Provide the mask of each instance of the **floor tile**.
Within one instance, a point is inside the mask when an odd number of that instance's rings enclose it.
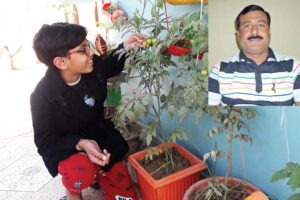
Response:
[[[5,169],[0,172],[0,190],[11,191],[37,191],[50,181],[52,178],[45,167],[42,160],[40,156],[25,155],[25,156],[21,158],[17,161]]]
[[[20,136],[10,140],[8,143],[0,148],[0,163],[1,163],[0,167],[0,171],[6,168],[23,156],[26,155],[38,155],[37,152],[33,139],[34,138]]]
[[[7,139],[3,139],[1,140],[0,138],[0,149],[7,145],[8,144],[13,140],[15,139],[13,138],[5,138]]]

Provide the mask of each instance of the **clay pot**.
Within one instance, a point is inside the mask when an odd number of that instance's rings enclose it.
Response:
[[[183,195],[187,188],[198,180],[199,180],[199,173],[206,169],[205,163],[198,158],[179,145],[174,143],[173,142],[172,147],[176,149],[179,153],[185,157],[190,161],[191,165],[190,167],[183,170],[175,173],[163,178],[156,180],[140,165],[138,161],[142,159],[146,156],[147,150],[144,150],[131,155],[128,157],[128,161],[134,169],[136,173],[143,200],[182,200]],[[161,144],[160,148],[164,147]]]
[[[259,191],[257,191],[253,192],[250,196],[246,197],[246,199],[244,200],[269,200],[267,196],[263,193]]]
[[[185,193],[183,199],[184,200],[188,200],[192,198],[196,191],[203,189],[207,187],[209,182],[211,182],[211,178],[205,178],[207,179],[203,179],[195,183],[191,186],[189,188]],[[227,180],[227,184],[232,186],[238,184],[242,183],[248,193],[252,193],[256,191],[262,191],[254,185],[244,180],[232,177],[228,177]],[[216,177],[216,178],[218,181],[219,182],[225,182],[225,177]]]

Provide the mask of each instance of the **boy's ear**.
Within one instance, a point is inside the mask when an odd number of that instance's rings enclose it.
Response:
[[[53,59],[53,63],[58,69],[63,70],[65,70],[67,67],[67,62],[65,58],[63,57],[56,57]]]

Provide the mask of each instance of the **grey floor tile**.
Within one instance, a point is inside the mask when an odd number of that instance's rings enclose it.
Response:
[[[17,161],[5,169],[0,172],[0,190],[9,191],[37,191],[49,182],[52,178],[45,167],[42,160],[40,156],[25,155],[25,156],[21,158]]]
[[[8,138],[0,140],[0,149],[7,145],[8,144],[15,139],[13,138]]]
[[[31,193],[27,192],[21,192],[5,191],[0,191],[0,200],[29,200],[31,195]]]
[[[10,141],[0,148],[0,171],[6,168],[19,159],[25,155],[38,155],[37,152],[35,145],[33,141],[33,138],[21,136],[8,140]]]

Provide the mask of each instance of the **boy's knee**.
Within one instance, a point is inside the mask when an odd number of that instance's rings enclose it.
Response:
[[[62,175],[62,180],[63,184],[69,192],[74,193],[72,194],[79,193],[84,189],[90,186],[95,182],[96,170],[96,166],[92,163],[91,162],[86,154],[81,153],[77,153],[72,155],[59,163],[58,168],[59,173]]]

